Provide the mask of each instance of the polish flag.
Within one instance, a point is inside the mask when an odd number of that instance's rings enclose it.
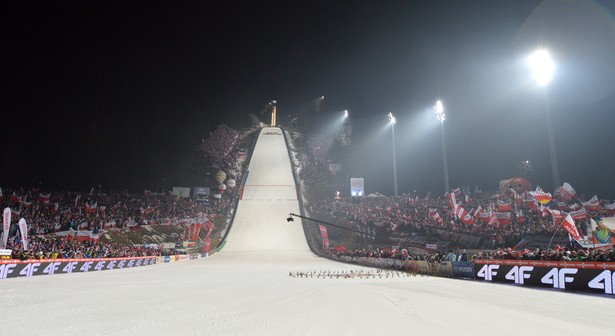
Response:
[[[456,211],[455,214],[459,219],[463,220],[468,212],[462,207],[460,206],[458,206]]]
[[[434,217],[437,212],[437,208],[429,208],[429,217],[432,218]]]
[[[39,193],[39,200],[45,204],[48,204],[50,201],[50,193],[45,194],[43,193]]]
[[[568,215],[561,224],[563,229],[571,235],[576,241],[580,241],[581,239],[580,235],[577,229],[573,219],[571,215],[569,213]]]
[[[500,224],[509,225],[511,224],[510,217],[511,217],[509,212],[498,212],[494,215],[496,215],[498,223]]]
[[[497,200],[498,210],[501,212],[508,212],[513,210],[512,203],[510,200],[503,200],[499,199]]]
[[[469,225],[474,224],[474,219],[471,214],[466,212],[466,214],[461,219],[463,223]]]
[[[96,202],[91,205],[87,203],[85,204],[84,209],[86,212],[87,213],[95,213],[97,209],[97,202]]]
[[[583,203],[583,205],[587,211],[597,211],[600,209],[600,205],[598,197],[595,195],[588,201]]]
[[[473,214],[474,217],[479,217],[484,211],[484,210],[480,204],[476,209]]]

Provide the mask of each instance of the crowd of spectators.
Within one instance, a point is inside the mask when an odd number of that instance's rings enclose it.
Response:
[[[466,247],[471,248],[494,250],[515,247],[529,236],[537,243],[541,238],[548,237],[557,231],[555,241],[568,241],[567,234],[564,230],[557,230],[563,218],[554,216],[537,202],[527,202],[529,195],[517,195],[510,200],[512,209],[507,211],[509,215],[507,221],[489,221],[474,213],[477,209],[494,214],[500,212],[497,197],[485,197],[479,189],[465,188],[455,196],[457,204],[463,207],[472,218],[470,222],[461,220],[454,212],[448,194],[436,196],[430,194],[419,197],[415,194],[393,197],[376,194],[360,197],[345,198],[331,193],[311,197],[306,204],[306,211],[310,216],[364,233],[374,239],[374,234],[384,239],[366,240],[377,245],[381,243],[395,245],[406,243],[413,243],[409,237],[418,236],[426,238],[419,247],[426,248],[425,243],[445,240],[454,248]],[[325,163],[336,161],[329,156],[331,146],[325,146],[331,142],[318,137],[306,137],[306,141],[298,142],[306,148],[297,147],[297,152],[305,158],[301,160],[301,176],[308,189],[317,190],[319,185],[329,184],[333,181]],[[590,218],[612,216],[613,210],[607,211],[608,200],[600,200],[600,209],[587,210],[587,216],[575,219],[575,225],[581,236],[587,235],[591,227]],[[583,201],[576,197],[559,203],[559,207],[564,213],[583,208]],[[540,251],[541,257],[550,253],[563,259],[583,256],[586,250],[567,253],[559,251],[546,251],[546,243]],[[473,247],[465,240],[462,245],[458,238],[463,236],[472,238]],[[374,250],[359,250],[365,253],[390,253]],[[535,252],[531,251],[526,256],[536,257]],[[508,196],[501,196],[505,201]],[[359,253],[355,251],[347,253]]]
[[[140,245],[122,245],[117,243],[111,242],[78,241],[67,236],[63,237],[51,236],[36,236],[28,241],[28,249],[24,250],[23,244],[18,244],[19,240],[14,238],[9,240],[7,248],[12,250],[12,259],[24,260],[33,259],[71,259],[94,258],[125,258],[132,257],[161,256],[160,248],[151,248]]]
[[[11,237],[17,233],[17,222],[20,218],[24,218],[28,224],[29,236],[47,234],[71,229],[97,232],[102,229],[117,228],[121,229],[150,224],[160,224],[176,222],[188,218],[194,218],[201,212],[211,215],[216,215],[228,201],[219,201],[212,206],[208,207],[195,203],[192,199],[179,197],[169,192],[163,193],[153,193],[149,191],[139,194],[124,192],[105,192],[94,190],[88,193],[78,192],[57,192],[43,193],[36,189],[26,191],[22,189],[13,191],[5,189],[13,196],[3,197],[0,201],[1,208],[10,207],[12,211]]]
[[[412,254],[405,249],[383,248],[350,250],[349,248],[339,251],[332,249],[326,252],[338,259],[343,256],[358,258],[358,257],[406,260],[417,260],[433,262],[450,261],[459,262],[468,261],[472,261],[476,259],[499,260],[521,260],[587,262],[615,262],[615,249],[612,248],[605,250],[591,248],[569,247],[563,247],[557,246],[553,248],[542,248],[517,250],[510,248],[502,248],[494,250],[480,251],[476,251],[476,254],[471,254],[464,250],[449,250],[448,252],[440,251],[428,253],[416,254]]]
[[[380,232],[387,236],[392,236],[413,234],[429,237],[446,231],[452,237],[463,234],[476,236],[485,242],[484,246],[494,249],[512,247],[521,241],[525,235],[549,236],[556,231],[562,218],[554,220],[552,214],[518,203],[518,212],[510,211],[510,223],[503,224],[499,222],[489,224],[481,218],[472,215],[479,206],[486,211],[497,211],[497,200],[475,197],[468,201],[457,200],[471,214],[473,223],[465,223],[453,213],[448,196],[434,199],[420,198],[406,194],[396,198],[381,195],[377,197],[343,198],[325,198],[308,204],[308,211],[326,220],[344,224],[348,227],[359,231]],[[576,229],[582,234],[587,234],[590,218],[606,216],[605,208],[601,207],[598,211],[590,212],[587,218],[575,220]],[[559,229],[558,236],[566,236],[566,232]],[[576,201],[568,201],[568,206]]]
[[[221,193],[220,197],[211,197],[207,203],[198,202],[192,198],[180,197],[169,192],[156,193],[146,190],[142,193],[117,192],[107,191],[100,186],[87,192],[43,190],[39,187],[29,189],[23,188],[14,189],[3,188],[0,194],[0,208],[11,208],[12,217],[7,248],[12,249],[14,257],[21,259],[34,258],[60,257],[74,258],[131,256],[135,254],[154,252],[133,246],[123,246],[113,243],[98,242],[98,239],[87,239],[92,241],[84,241],[71,240],[71,233],[89,231],[95,238],[107,230],[136,228],[145,225],[157,224],[176,225],[182,224],[195,218],[204,216],[211,219],[224,215],[231,205],[233,196],[230,192]],[[202,141],[200,148],[211,168],[222,169],[234,169],[240,173],[243,166],[237,166],[237,144],[241,137],[239,132],[225,125],[220,125],[208,138]],[[17,223],[22,218],[26,220],[29,249],[24,252],[22,244],[18,244],[21,235]],[[67,239],[59,240],[53,234],[70,232]]]
[[[234,164],[234,156],[232,154],[236,147],[236,145],[239,139],[239,132],[231,128],[224,124],[222,124],[213,131],[207,139],[203,139],[200,148],[205,157],[205,158],[212,167],[220,169],[226,169],[230,167]]]

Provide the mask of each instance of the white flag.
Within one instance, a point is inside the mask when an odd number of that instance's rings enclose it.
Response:
[[[3,232],[1,244],[2,249],[6,248],[9,232],[11,220],[12,213],[11,209],[7,207],[7,208],[4,209],[3,216]]]
[[[26,220],[23,218],[21,218],[18,225],[20,230],[24,251],[27,251],[28,249],[28,244],[27,225]]]

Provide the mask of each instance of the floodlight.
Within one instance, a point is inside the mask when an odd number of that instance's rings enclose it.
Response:
[[[396,122],[396,118],[391,114],[393,113],[389,112],[388,115],[389,120],[391,124],[395,124]]]
[[[550,55],[546,49],[540,49],[536,51],[529,57],[528,62],[533,71],[534,77],[537,82],[540,86],[545,86],[552,80],[554,75],[555,65]]]
[[[434,111],[435,109],[437,119],[441,122],[443,122],[446,118],[446,116],[444,112],[444,108],[442,103],[439,99],[436,103],[435,107],[434,105]]]

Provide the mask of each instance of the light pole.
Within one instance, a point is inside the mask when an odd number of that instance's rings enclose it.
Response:
[[[434,109],[436,113],[436,117],[440,122],[441,126],[442,144],[443,161],[444,169],[444,177],[445,193],[450,191],[448,171],[447,157],[446,150],[444,131],[443,126],[446,116],[444,112],[444,108],[442,103],[439,99],[435,104]]]
[[[396,158],[395,136],[395,132],[394,132],[396,121],[395,117],[393,116],[391,112],[388,113],[388,118],[390,123],[392,127],[392,138],[393,160],[393,168],[394,190],[394,197],[398,197],[397,179]]]
[[[552,123],[552,119],[548,101],[548,85],[552,80],[554,75],[555,65],[547,50],[543,49],[539,49],[532,54],[529,59],[529,63],[534,75],[534,77],[539,86],[544,86],[544,96],[545,110],[547,122],[547,129],[550,153],[550,157],[554,190],[560,186],[560,179],[557,158],[556,144],[555,143]]]
[[[526,179],[528,176],[529,172],[533,171],[532,164],[529,160],[525,160],[523,161],[522,161],[520,166],[523,172],[523,175]]]

